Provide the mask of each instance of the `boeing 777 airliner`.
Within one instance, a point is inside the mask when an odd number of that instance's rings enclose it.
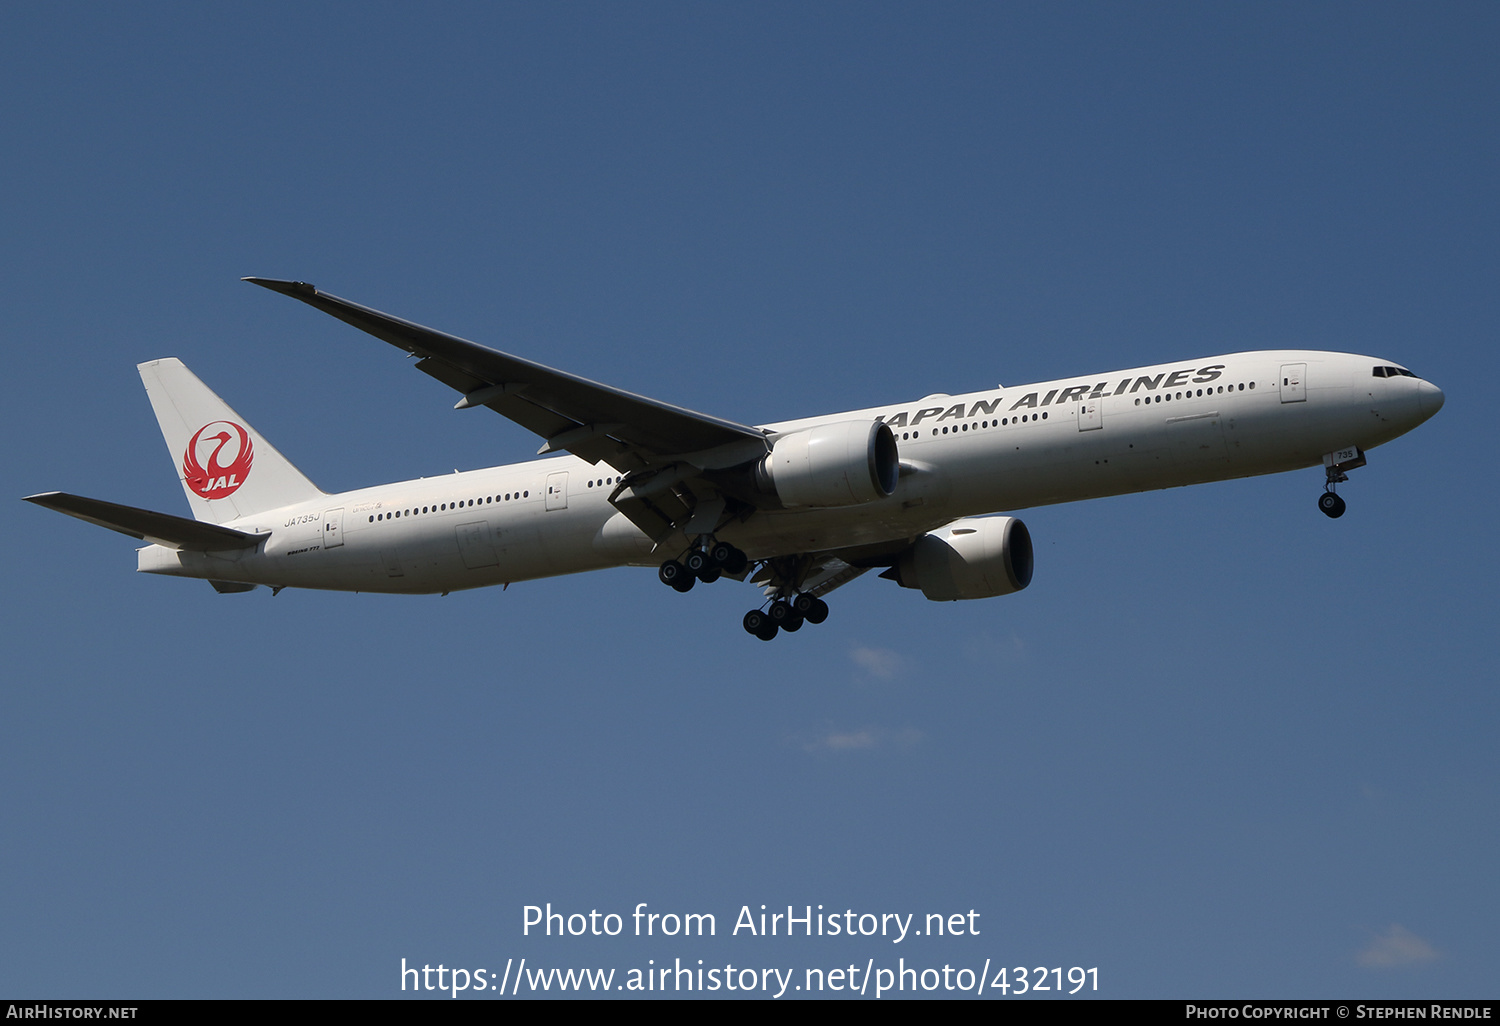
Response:
[[[905,403],[758,427],[723,420],[586,380],[337,298],[301,281],[244,279],[305,302],[415,356],[417,367],[460,393],[455,409],[487,407],[541,436],[540,460],[329,495],[320,490],[175,358],[138,366],[195,519],[190,519],[57,492],[28,496],[30,501],[146,541],[137,558],[143,572],[207,579],[220,593],[289,587],[406,593],[437,593],[623,565],[656,565],[662,582],[681,592],[725,576],[761,585],[765,601],[743,617],[746,631],[764,640],[827,618],[826,594],[870,569],[933,600],[977,599],[1020,591],[1033,577],[1032,541],[1021,520],[994,512],[1323,465],[1326,477],[1318,508],[1335,518],[1346,508],[1335,488],[1372,448],[1419,426],[1444,404],[1443,391],[1391,361],[1350,354],[1299,350],[1247,352],[956,395],[938,394]]]

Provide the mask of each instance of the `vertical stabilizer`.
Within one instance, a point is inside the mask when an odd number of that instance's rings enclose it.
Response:
[[[141,363],[138,368],[195,519],[222,524],[255,513],[319,497],[323,493],[243,419],[178,360],[170,358]]]

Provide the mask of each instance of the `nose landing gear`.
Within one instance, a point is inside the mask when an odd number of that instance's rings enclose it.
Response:
[[[1336,492],[1336,485],[1348,481],[1346,471],[1366,465],[1366,460],[1362,451],[1357,447],[1351,447],[1324,455],[1323,460],[1326,472],[1325,491],[1318,499],[1318,507],[1328,518],[1337,519],[1346,512],[1346,503]]]

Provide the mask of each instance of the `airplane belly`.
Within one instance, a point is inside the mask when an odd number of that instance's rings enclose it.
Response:
[[[546,562],[539,553],[533,510],[514,506],[506,509],[464,510],[434,523],[409,561],[414,589],[426,592],[444,592],[506,583],[546,575]]]
[[[964,495],[963,514],[972,515],[1001,509],[1012,510],[1167,486],[1177,472],[1172,450],[1172,437],[1162,418],[1122,398],[1108,398],[1094,409],[1092,423],[1081,429],[1072,418],[1039,434],[1027,434],[1025,428],[1000,438],[1001,444],[987,454],[986,465],[965,475],[969,480],[982,480],[987,487]]]
[[[1288,471],[1320,463],[1323,454],[1352,444],[1368,449],[1395,436],[1375,431],[1369,411],[1348,388],[1306,388],[1305,398],[1294,402],[1282,402],[1273,393],[1244,402],[1239,413],[1225,420],[1225,436],[1235,477]]]
[[[575,496],[571,507],[543,510],[536,525],[541,545],[531,547],[541,558],[544,569],[533,575],[570,573],[616,565],[626,560],[612,554],[597,542],[606,524],[619,515],[613,506],[591,499]]]
[[[494,539],[500,564],[503,568],[506,580],[530,579],[544,574],[548,562],[541,550],[540,521],[544,512],[541,508],[530,508],[522,511],[522,515],[507,517],[494,526]]]
[[[1224,429],[1224,418],[1221,412],[1216,410],[1178,415],[1165,420],[1172,460],[1179,472],[1193,478],[1205,475],[1220,477],[1229,464],[1229,454]]]

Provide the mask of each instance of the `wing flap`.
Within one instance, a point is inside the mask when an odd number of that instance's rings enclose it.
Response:
[[[794,558],[804,565],[798,567],[796,590],[808,593],[821,597],[866,573],[869,568],[851,565],[833,553],[818,553]],[[752,584],[760,585],[764,594],[771,598],[780,593],[787,582],[782,574],[783,568],[773,561],[762,566],[750,579]]]
[[[253,547],[267,536],[246,533],[214,524],[61,492],[50,492],[24,497],[26,501],[135,538],[177,549],[193,551],[221,551]]]

